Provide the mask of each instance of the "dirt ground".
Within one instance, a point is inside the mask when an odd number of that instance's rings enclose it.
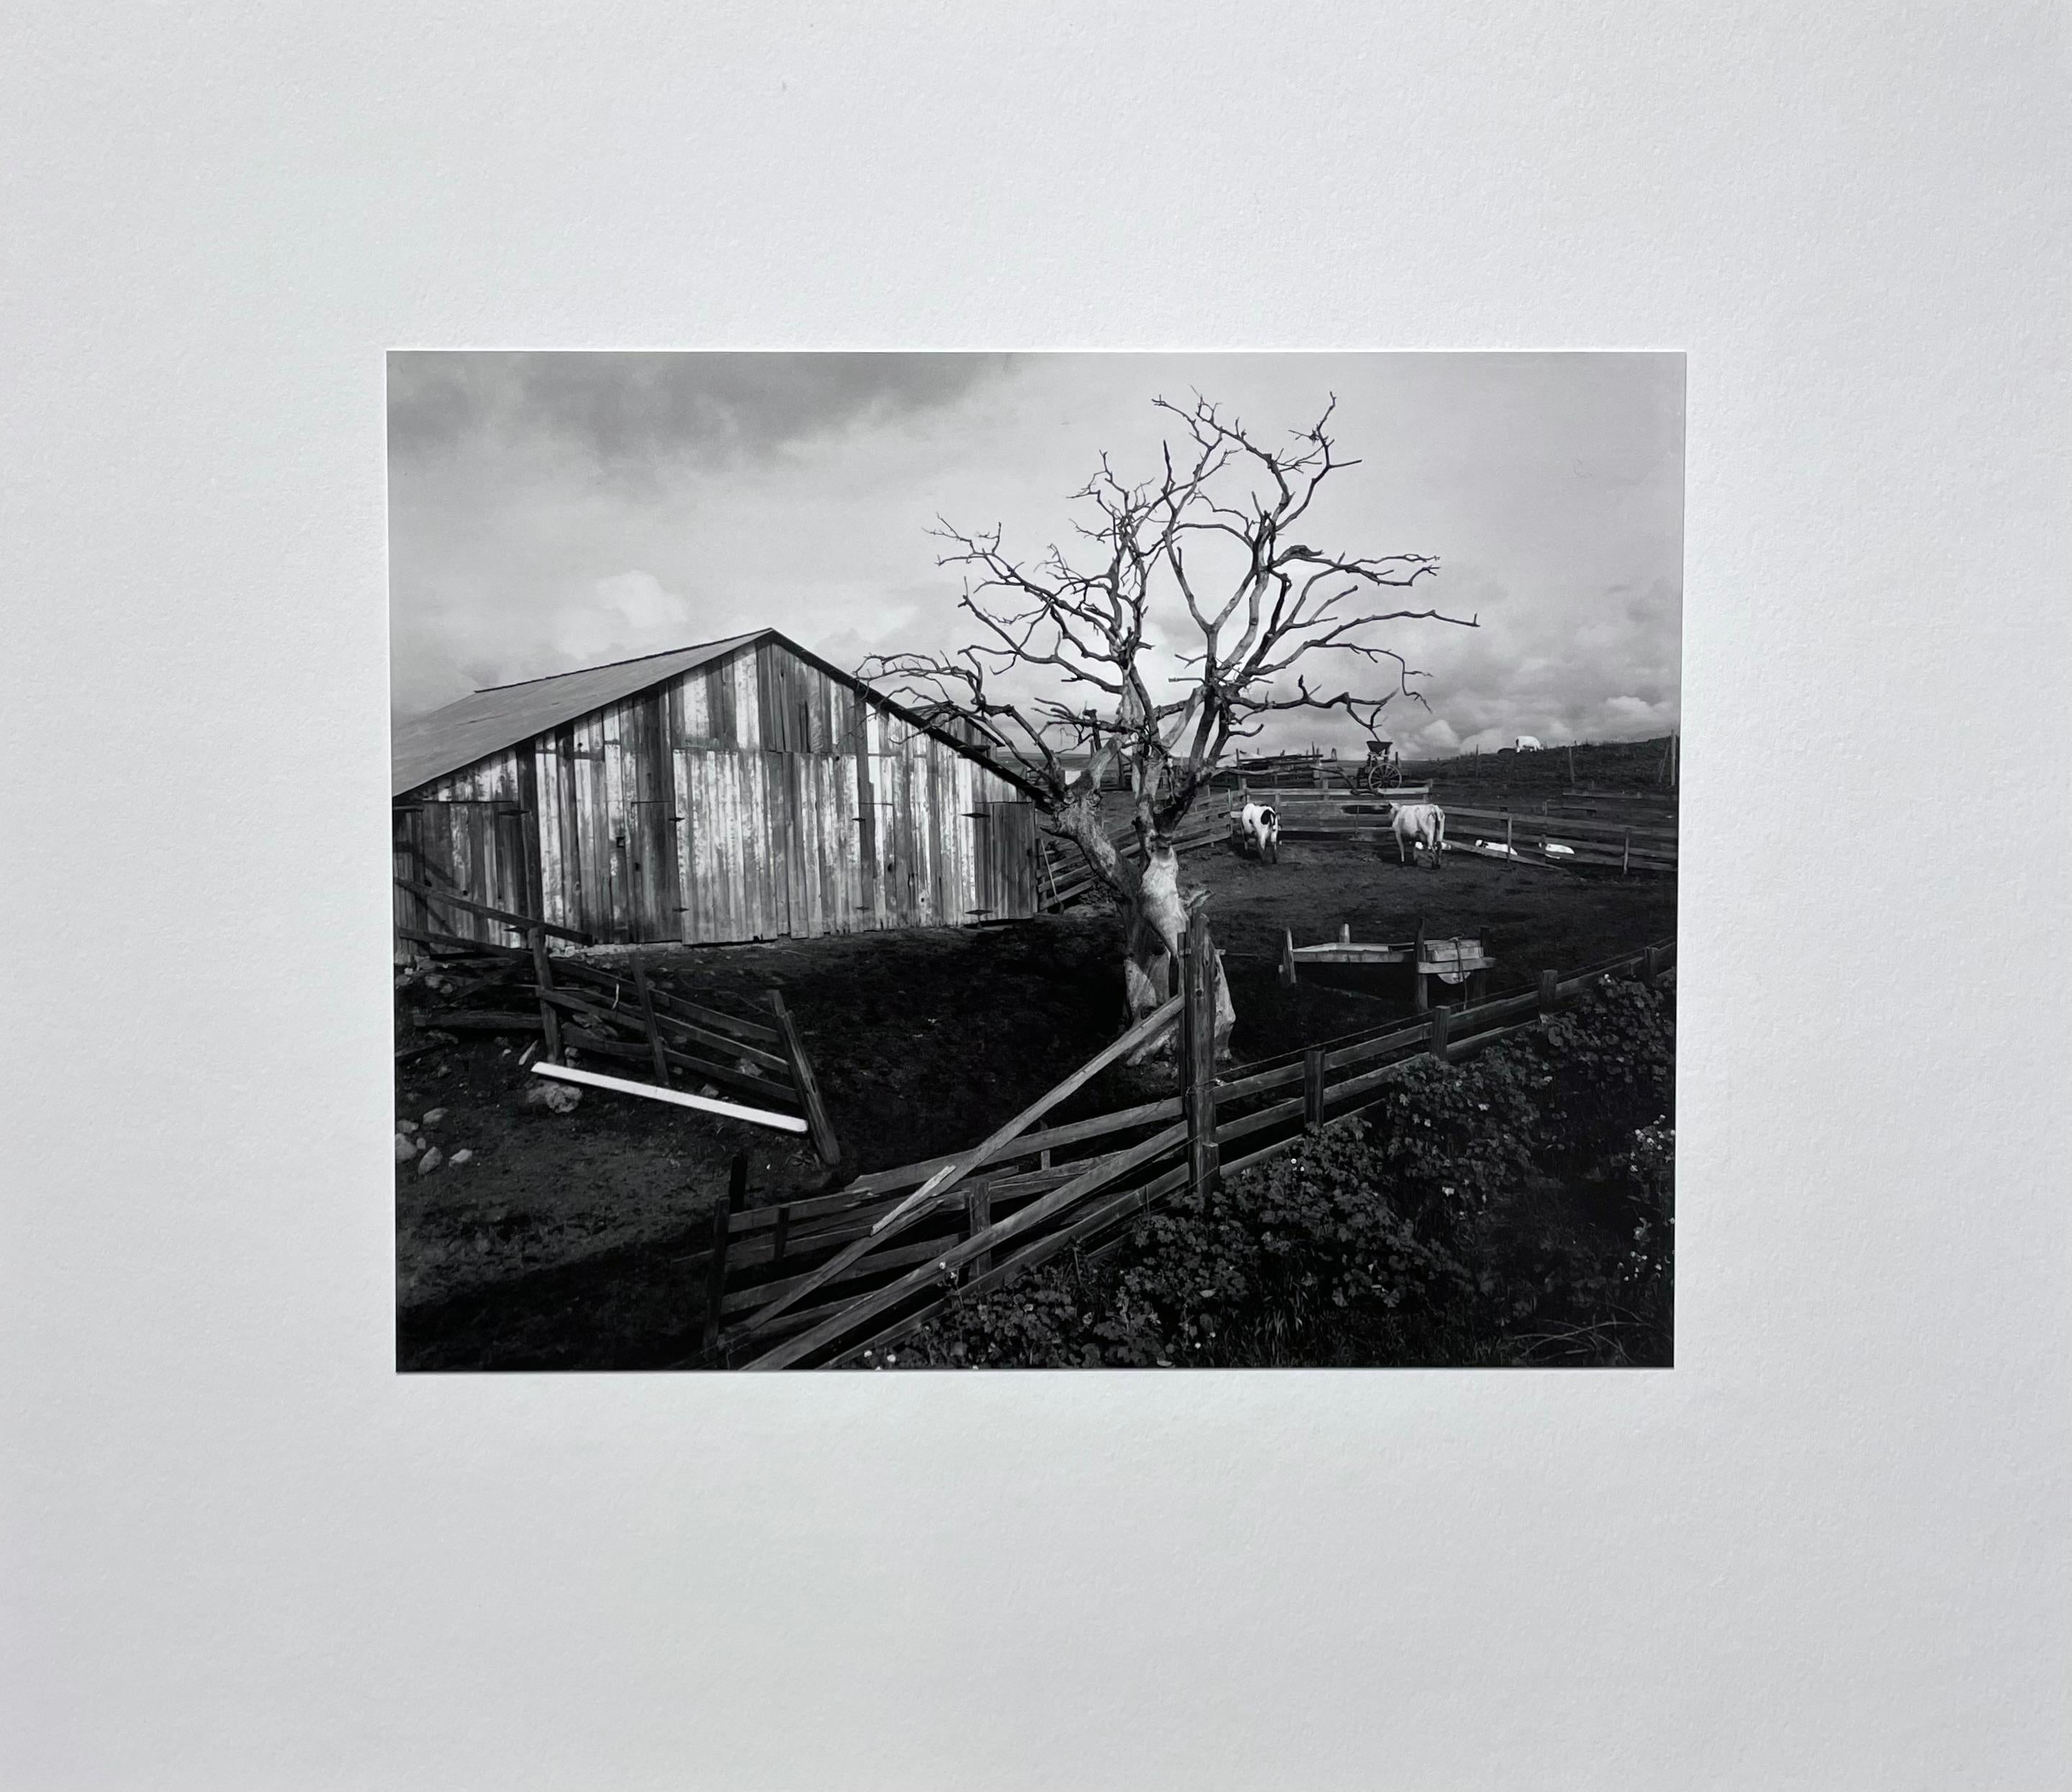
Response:
[[[1124,1019],[1117,923],[1106,910],[1083,910],[1019,924],[652,952],[688,994],[726,1008],[781,988],[816,1071],[844,1156],[836,1171],[779,1136],[594,1089],[565,1117],[523,1108],[522,1040],[471,1039],[407,1062],[398,1070],[398,1116],[442,1116],[426,1129],[445,1153],[469,1150],[471,1161],[421,1174],[410,1162],[397,1166],[399,1366],[409,1369],[660,1367],[694,1350],[701,1293],[690,1267],[735,1151],[750,1152],[751,1199],[770,1200],[972,1143],[1114,1038]],[[1239,858],[1219,844],[1187,855],[1186,879],[1211,890],[1210,915],[1238,1012],[1233,1055],[1255,1060],[1412,1012],[1401,971],[1307,972],[1293,993],[1277,980],[1281,929],[1314,943],[1349,923],[1355,939],[1403,941],[1416,932],[1477,935],[1498,961],[1490,989],[1529,986],[1542,968],[1566,968],[1675,935],[1675,879],[1561,871],[1449,854],[1432,869],[1399,866],[1393,846],[1285,841],[1276,866]],[[1116,1070],[1082,1092],[1059,1116],[1097,1112],[1162,1092],[1158,1071]],[[399,1001],[399,1046],[413,1042],[409,1009]]]

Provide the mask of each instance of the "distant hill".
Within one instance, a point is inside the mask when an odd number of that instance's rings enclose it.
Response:
[[[1666,794],[1669,736],[1643,741],[1559,746],[1521,752],[1488,753],[1404,762],[1406,779],[1413,782],[1433,781],[1455,789],[1481,781],[1517,791],[1564,791],[1572,787],[1595,791]]]

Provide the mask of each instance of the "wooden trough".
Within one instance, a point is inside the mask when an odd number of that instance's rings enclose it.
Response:
[[[1342,925],[1338,940],[1312,946],[1296,947],[1291,931],[1285,930],[1281,980],[1289,987],[1295,985],[1301,964],[1403,965],[1412,967],[1416,1007],[1420,1013],[1430,1008],[1432,979],[1449,987],[1467,984],[1466,1000],[1480,1000],[1495,960],[1484,951],[1478,939],[1455,936],[1441,939],[1427,938],[1421,926],[1415,940],[1401,945],[1355,942],[1350,937],[1349,926]]]

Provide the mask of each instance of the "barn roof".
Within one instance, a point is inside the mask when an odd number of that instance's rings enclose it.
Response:
[[[485,689],[395,728],[392,741],[392,797],[400,795],[612,703],[615,703],[765,640],[775,641],[801,660],[856,689],[879,706],[917,723],[1018,786],[1024,781],[1013,771],[997,766],[930,718],[917,716],[773,629],[767,628],[715,641]]]
[[[765,630],[645,656],[483,689],[395,729],[392,741],[392,795],[398,795],[584,715],[727,656],[776,631]]]

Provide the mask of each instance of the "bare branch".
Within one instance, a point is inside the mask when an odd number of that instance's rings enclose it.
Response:
[[[952,656],[893,655],[868,661],[862,676],[886,691],[905,690],[965,723],[988,753],[1041,791],[1052,821],[1079,837],[1087,825],[1083,809],[1110,767],[1126,770],[1146,845],[1177,825],[1233,742],[1257,735],[1268,717],[1294,709],[1340,710],[1371,731],[1383,708],[1401,697],[1424,703],[1412,682],[1425,676],[1374,634],[1396,624],[1479,625],[1438,608],[1372,607],[1375,595],[1438,577],[1437,559],[1419,553],[1363,555],[1326,552],[1293,536],[1330,477],[1359,462],[1339,456],[1333,437],[1334,396],[1311,425],[1271,445],[1196,392],[1189,403],[1155,401],[1174,424],[1150,478],[1126,479],[1105,455],[1073,499],[1072,552],[1054,543],[1032,562],[1009,556],[999,528],[970,533],[937,518],[941,565],[964,573],[959,608],[972,618],[976,637]],[[1328,693],[1312,684],[1301,662],[1334,652],[1392,675],[1387,688]],[[1199,651],[1178,651],[1154,645],[1157,616],[1185,616]],[[1013,678],[1018,701],[996,697],[988,680]],[[1182,671],[1175,676],[1160,666],[1161,652]]]

